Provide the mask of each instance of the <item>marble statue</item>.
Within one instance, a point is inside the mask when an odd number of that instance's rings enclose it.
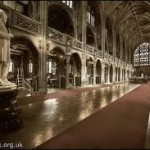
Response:
[[[7,18],[7,14],[3,11],[5,10],[0,9],[0,86],[5,86],[13,84],[14,83],[9,82],[7,79],[7,77],[9,69],[10,59],[10,40],[12,36],[13,38],[13,36],[10,32],[9,28],[6,27]]]

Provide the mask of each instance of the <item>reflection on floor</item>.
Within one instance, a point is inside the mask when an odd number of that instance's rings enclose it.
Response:
[[[44,95],[44,101],[39,95],[39,100],[35,99],[35,96],[31,97],[28,103],[20,103],[22,110],[23,125],[21,129],[17,131],[9,133],[3,133],[1,136],[1,141],[4,142],[14,142],[12,143],[21,142],[24,148],[33,148],[62,132],[68,128],[76,124],[96,111],[101,108],[116,100],[117,98],[122,96],[140,85],[137,85],[125,83],[126,84],[118,84],[102,88],[93,88],[93,90],[85,91],[81,92],[83,93],[66,96],[66,95],[73,90],[70,90],[63,91],[63,96],[61,97],[57,94],[56,98],[46,99],[45,97],[48,95]],[[74,92],[76,93],[82,90],[75,90],[74,88],[72,93]],[[62,93],[59,90],[58,93]]]

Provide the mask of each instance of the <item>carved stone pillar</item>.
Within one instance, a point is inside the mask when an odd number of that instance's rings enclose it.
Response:
[[[117,66],[117,69],[115,70],[116,74],[116,82],[118,82],[119,71]]]
[[[87,19],[87,3],[86,1],[82,1],[82,37],[83,47],[82,60],[82,64],[81,79],[81,86],[85,86],[86,84],[86,80],[87,80],[86,76],[87,78],[86,63],[86,33]]]
[[[122,72],[122,68],[120,68],[120,81],[123,81],[122,76],[123,75]]]
[[[46,84],[47,84],[46,81],[46,49],[47,51],[46,37],[47,21],[48,15],[47,17],[48,13],[47,15],[48,9],[48,1],[40,1],[40,14],[41,30],[41,45],[39,47],[39,52],[40,50],[39,57],[39,67],[38,82],[38,91],[41,92],[45,92],[47,91]]]
[[[114,64],[113,66],[113,74],[112,83],[115,83],[116,81],[115,82],[116,72]]]
[[[102,28],[102,46],[103,58],[104,58],[106,46],[105,48],[105,45],[106,36],[105,31],[106,33],[105,28],[105,23],[106,19],[104,18],[103,17]]]
[[[104,77],[105,73],[104,75],[105,69],[105,64],[102,64],[101,67],[101,83],[104,84],[105,82],[105,75]]]
[[[114,27],[113,28],[113,62],[115,60],[116,54],[116,42],[119,42],[117,41],[116,40],[116,33]]]
[[[69,67],[70,55],[66,55],[66,88],[70,87],[69,86]]]
[[[120,38],[120,60],[123,60],[123,50],[124,52],[123,47],[123,41],[121,37]]]
[[[107,74],[107,83],[110,83],[110,65],[108,65],[108,67],[107,71],[108,69]]]
[[[93,68],[93,85],[96,85],[96,61],[94,61]]]

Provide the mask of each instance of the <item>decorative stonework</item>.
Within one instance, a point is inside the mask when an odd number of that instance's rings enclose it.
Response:
[[[88,54],[93,55],[94,55],[94,48],[91,46],[86,44],[86,50]]]
[[[14,26],[23,30],[27,31],[31,33],[38,34],[40,33],[40,23],[39,23],[35,21],[20,14],[16,13],[12,14],[15,15],[11,18],[13,19],[12,22],[12,26]]]

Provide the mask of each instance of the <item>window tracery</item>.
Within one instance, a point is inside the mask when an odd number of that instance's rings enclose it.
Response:
[[[149,62],[150,57],[149,52],[150,48],[150,44],[148,43],[144,43],[142,44],[138,47],[137,48],[135,51],[134,56],[134,66],[146,66],[150,65],[150,60]]]

